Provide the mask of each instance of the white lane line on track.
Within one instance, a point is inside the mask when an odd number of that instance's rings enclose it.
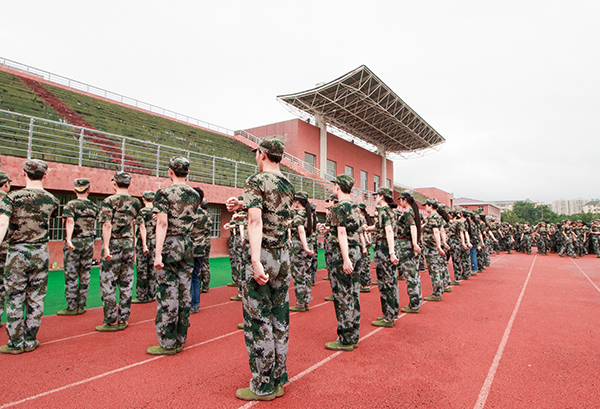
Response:
[[[64,341],[78,338],[95,334],[99,334],[101,332],[95,331],[91,332],[68,337],[55,340],[47,341],[40,345],[45,345]],[[229,302],[222,303],[200,308],[200,310],[203,310],[212,308],[229,304],[236,303],[233,301],[227,301]],[[131,326],[149,322],[156,320],[154,318],[150,319],[144,320],[128,324]]]
[[[595,289],[599,292],[600,292],[600,289],[591,279],[581,268],[572,258],[571,260],[585,277],[586,277]]]
[[[51,390],[25,398],[21,400],[3,404],[0,409],[11,407],[22,403],[29,402],[42,397],[46,396],[80,385],[91,382],[98,379],[120,372],[148,363],[161,359],[167,356],[161,355],[162,356],[157,356],[129,365],[101,374],[76,382]],[[188,349],[207,344],[241,332],[239,331],[229,333],[190,346],[184,349]]]
[[[523,287],[508,323],[497,351],[481,390],[476,403],[473,409],[483,409],[488,396],[496,373],[512,328],[514,321],[522,300],[523,296],[528,284],[537,256],[536,254],[533,261]]]
[[[300,379],[306,375],[312,372],[343,353],[343,351],[338,351],[324,359],[300,373],[296,375],[290,379],[288,385]],[[373,335],[383,330],[383,327],[379,327],[361,338],[359,341],[359,343],[363,341]],[[244,405],[238,409],[246,409],[251,407],[255,405],[261,401],[251,401]],[[404,313],[398,316],[398,320],[408,314]]]

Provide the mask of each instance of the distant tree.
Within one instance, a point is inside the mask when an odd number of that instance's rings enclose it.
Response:
[[[514,216],[508,216],[516,220],[520,223],[526,222],[532,225],[534,225],[541,221],[544,221],[554,223],[561,220],[560,216],[553,212],[551,210],[547,205],[536,206],[535,204],[528,202],[515,202],[513,209]],[[504,220],[504,213],[503,214],[503,222]]]
[[[523,223],[526,221],[525,220],[516,215],[514,211],[507,211],[501,213],[501,222],[507,222],[513,225],[517,223]]]

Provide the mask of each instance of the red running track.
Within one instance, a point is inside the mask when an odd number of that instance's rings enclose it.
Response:
[[[192,315],[188,341],[184,352],[172,357],[152,357],[145,354],[145,348],[157,344],[154,327],[155,304],[133,305],[129,329],[116,333],[96,333],[93,328],[102,321],[102,310],[98,308],[76,317],[44,316],[39,334],[41,345],[36,351],[16,356],[0,355],[0,408],[161,408],[165,407],[224,408],[260,407],[301,408],[593,408],[600,407],[600,355],[599,351],[600,261],[594,255],[575,260],[555,256],[504,254],[492,258],[492,267],[443,296],[441,303],[425,302],[419,315],[401,315],[394,328],[377,329],[369,324],[380,314],[378,290],[361,294],[362,317],[360,346],[352,352],[335,352],[324,349],[324,343],[336,339],[336,322],[332,304],[321,300],[331,293],[328,282],[322,280],[325,270],[320,271],[310,312],[291,314],[288,368],[292,382],[285,387],[285,395],[272,402],[246,403],[235,398],[236,389],[247,386],[250,375],[242,332],[235,327],[242,320],[241,303],[229,301],[236,289],[221,287],[202,295],[202,312]],[[431,283],[426,273],[422,275],[424,296],[431,294]],[[401,305],[408,304],[404,282],[400,282]],[[6,343],[6,332],[1,330],[0,343]]]

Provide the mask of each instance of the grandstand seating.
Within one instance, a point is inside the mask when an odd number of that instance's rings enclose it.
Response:
[[[59,87],[46,84],[40,84],[79,117],[95,129],[140,140],[144,140],[208,155],[250,163],[254,163],[254,157],[250,148],[227,136],[199,128],[153,114],[130,108]],[[0,71],[0,109],[18,112],[25,114],[59,121],[72,120],[72,118],[60,116],[49,104],[44,103],[43,99],[25,85],[19,77],[10,73]],[[74,125],[85,126],[75,121]]]

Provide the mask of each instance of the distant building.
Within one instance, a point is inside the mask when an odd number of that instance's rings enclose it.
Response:
[[[551,203],[551,210],[557,214],[568,215],[578,214],[583,212],[583,206],[589,201],[585,199],[578,198],[578,199],[567,200],[563,199],[556,200]]]
[[[582,208],[584,213],[600,213],[600,199],[593,199],[584,204]]]
[[[413,191],[423,195],[429,198],[433,198],[437,200],[441,204],[443,204],[448,207],[454,207],[454,201],[453,194],[434,187],[429,187],[425,188],[417,188]]]
[[[486,214],[488,216],[492,219],[499,221],[500,219],[500,208],[491,202],[486,202],[468,198],[461,197],[454,200],[454,205],[462,208],[466,208],[470,210]]]

